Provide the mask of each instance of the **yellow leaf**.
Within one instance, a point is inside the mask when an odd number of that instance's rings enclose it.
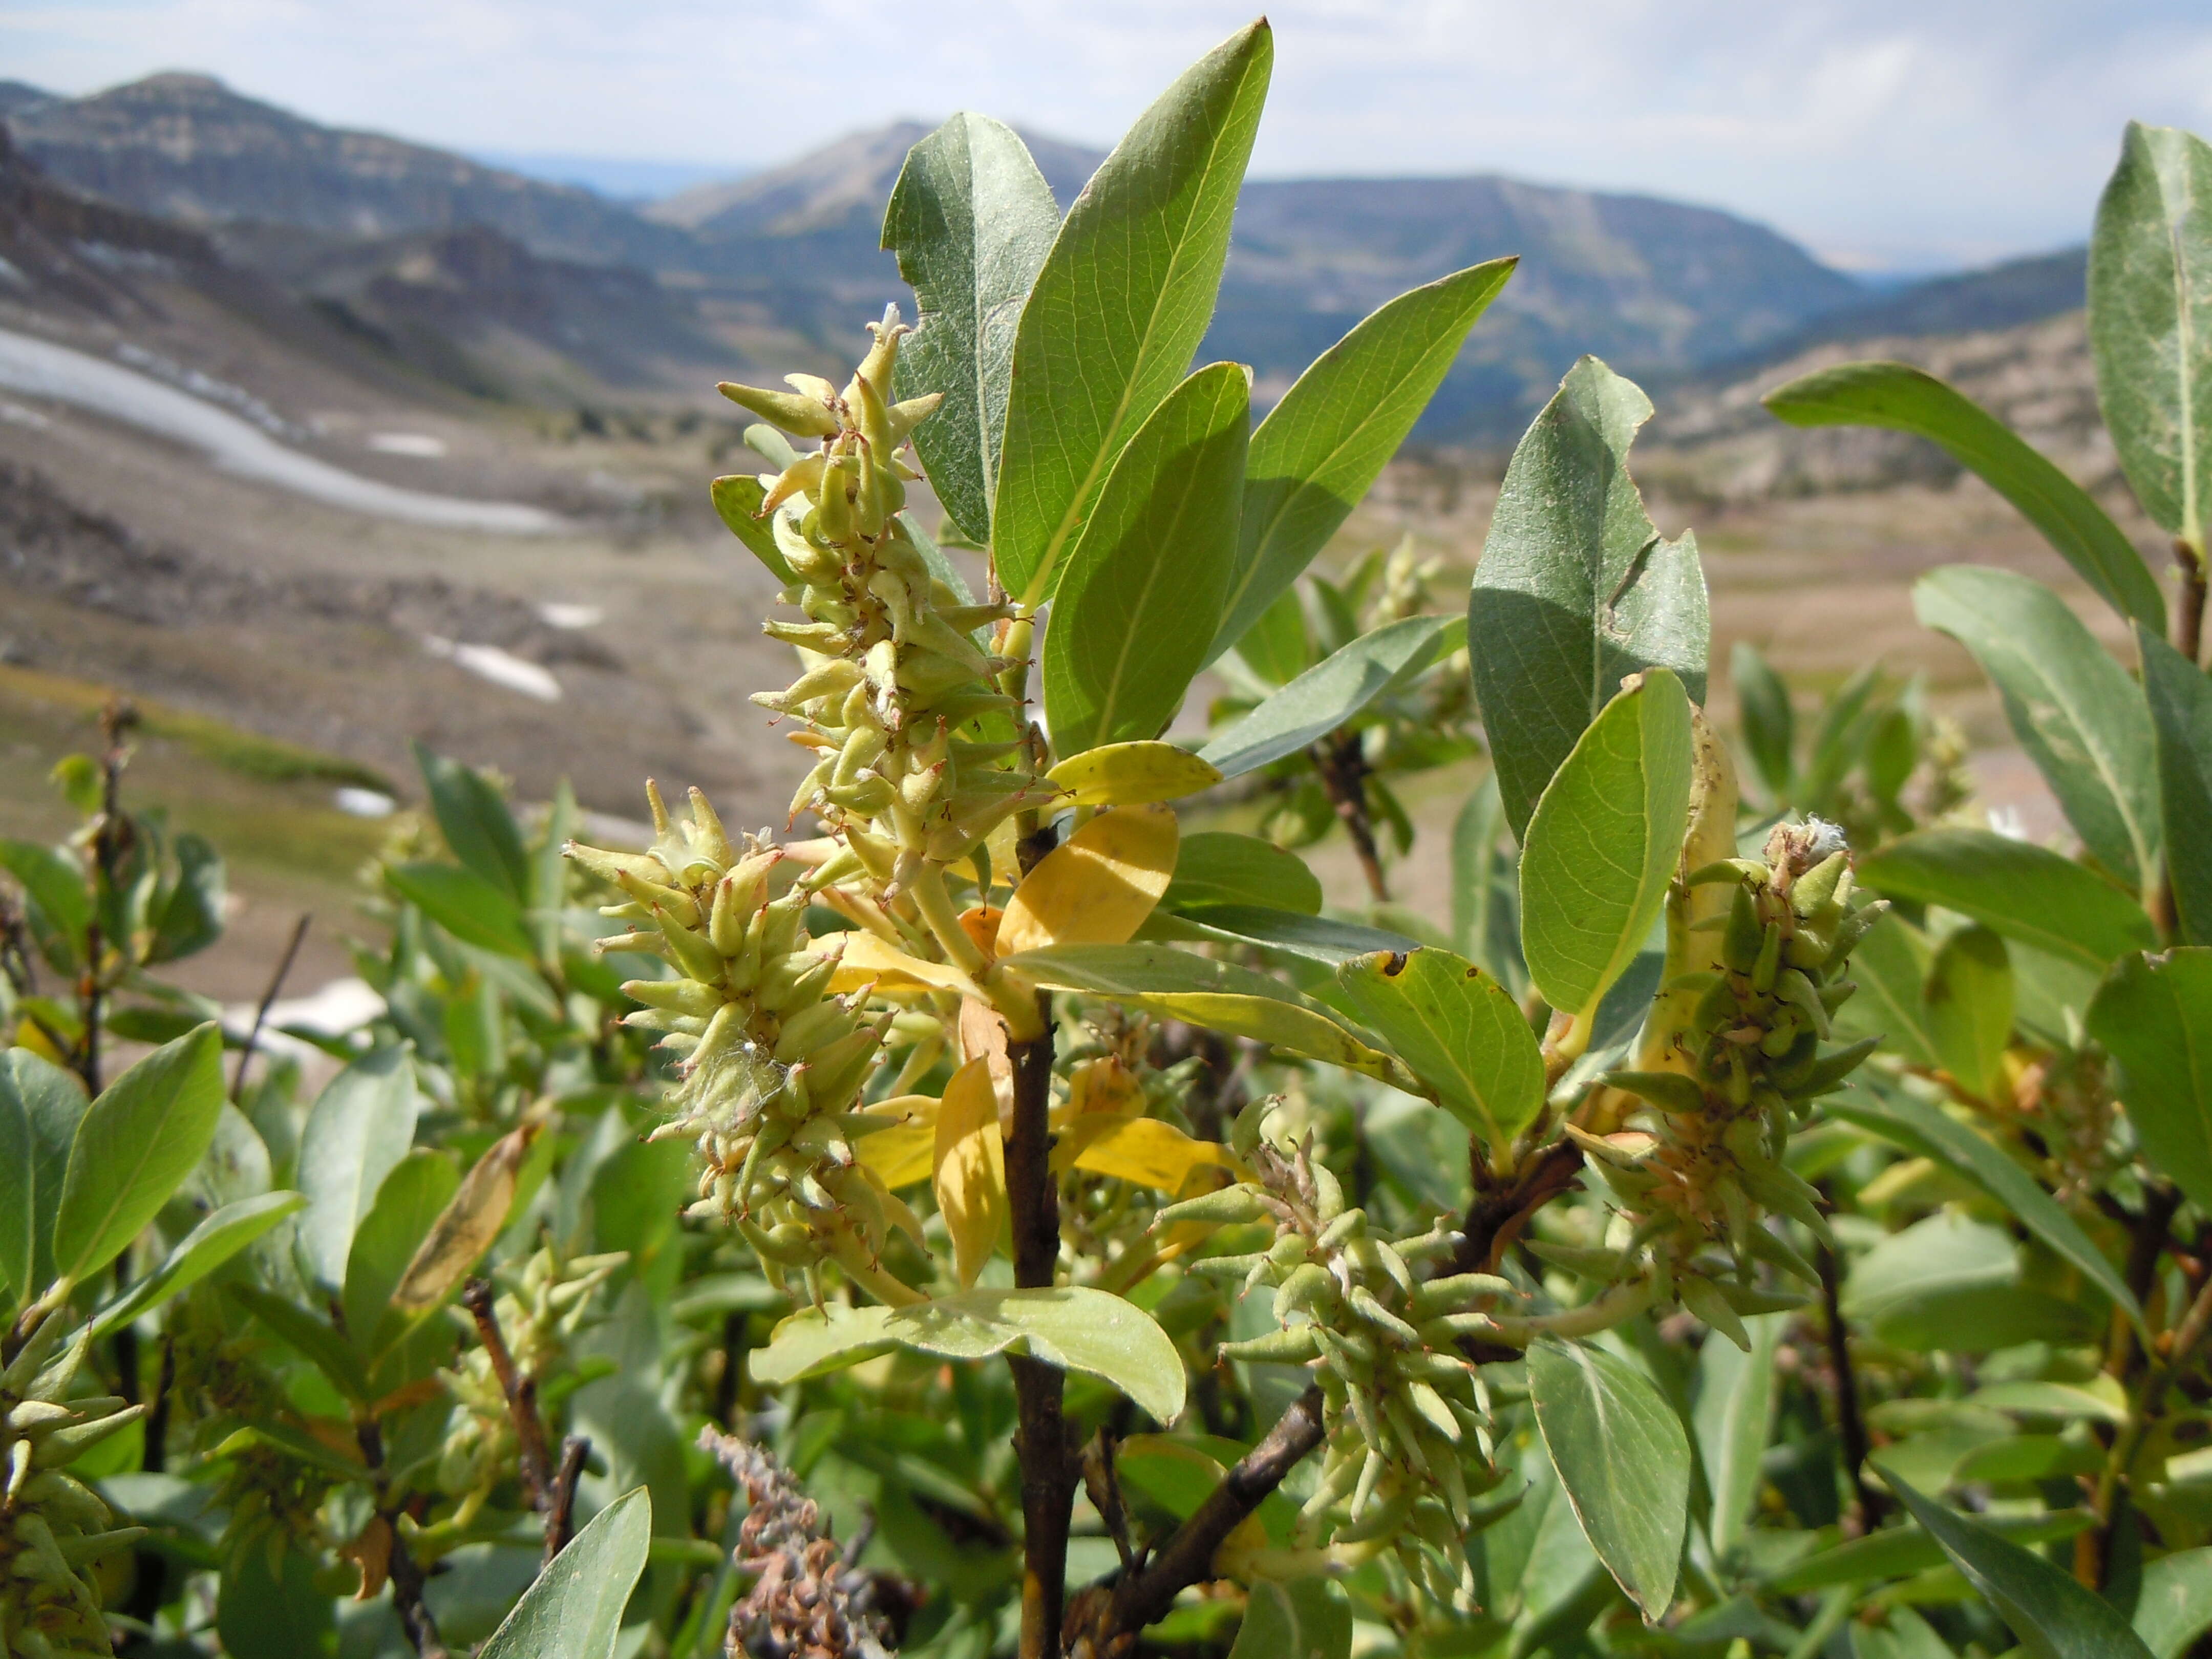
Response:
[[[1018,846],[1019,834],[1015,817],[1010,816],[1002,819],[989,832],[985,842],[991,866],[991,884],[994,889],[1003,888],[1011,890],[1019,878]]]
[[[1126,943],[1151,913],[1171,878],[1179,842],[1174,811],[1164,803],[1110,809],[1095,817],[1033,868],[1010,899],[998,928],[997,945],[1001,956],[1059,945]]]
[[[1012,1133],[1012,1066],[1009,1050],[1010,1040],[1004,1018],[992,1004],[970,997],[963,1000],[956,1024],[960,1061],[987,1060],[999,1106],[1003,1133]]]
[[[948,964],[924,961],[900,951],[874,934],[856,930],[841,936],[845,941],[839,965],[829,987],[832,993],[842,994],[873,985],[881,989],[925,988],[957,990],[970,995],[981,994],[961,970]]]
[[[1073,1119],[1090,1114],[1141,1115],[1143,1108],[1141,1086],[1126,1065],[1117,1056],[1109,1055],[1077,1065],[1071,1073],[1068,1116]]]
[[[1072,1121],[1055,1147],[1053,1162],[1057,1168],[1073,1167],[1158,1188],[1171,1195],[1180,1193],[1192,1171],[1201,1165],[1232,1169],[1236,1160],[1230,1150],[1215,1143],[1198,1140],[1164,1121],[1146,1117],[1091,1115]]]
[[[856,1160],[890,1188],[910,1185],[933,1176],[935,1164],[936,1115],[933,1112],[921,1121],[878,1131],[860,1140],[855,1146]]]
[[[1103,745],[1064,759],[1047,775],[1048,781],[1071,793],[1073,805],[1080,806],[1122,806],[1170,800],[1197,793],[1221,781],[1221,772],[1195,754],[1164,741],[1139,741]]]
[[[526,1122],[497,1141],[480,1157],[418,1248],[391,1297],[391,1306],[404,1314],[417,1314],[434,1307],[490,1247],[505,1224],[515,1196],[520,1167],[541,1126]]]
[[[27,1049],[55,1065],[66,1066],[68,1063],[65,1056],[58,1049],[34,1020],[26,1016],[20,1023],[15,1036],[15,1045]]]
[[[981,1267],[995,1249],[1008,1210],[998,1104],[987,1060],[977,1059],[960,1067],[947,1085],[937,1117],[934,1146],[934,1191],[954,1248],[956,1271],[963,1288],[972,1287]]]

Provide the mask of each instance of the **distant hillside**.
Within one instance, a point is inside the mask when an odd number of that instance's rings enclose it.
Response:
[[[53,179],[139,212],[213,229],[225,252],[282,282],[416,366],[469,387],[554,386],[573,371],[614,386],[706,386],[732,369],[731,340],[772,341],[799,366],[823,367],[857,344],[861,320],[907,294],[878,242],[882,210],[921,121],[852,133],[782,167],[684,191],[642,209],[389,137],[322,127],[192,75],[165,75],[79,100],[0,82],[0,117]],[[1458,267],[1511,252],[1522,263],[1438,394],[1421,435],[1491,445],[1510,440],[1577,356],[1589,350],[1660,387],[1721,381],[1839,340],[1946,335],[2030,322],[2079,305],[2081,257],[2078,250],[1876,296],[1771,230],[1711,208],[1483,178],[1255,180],[1244,191],[1218,308],[1203,355],[1252,363],[1267,398],[1380,302]],[[1087,148],[1031,133],[1026,139],[1064,206],[1103,158]]]
[[[679,383],[687,368],[731,358],[731,347],[706,325],[690,296],[669,291],[649,271],[549,258],[484,226],[362,240],[237,231],[222,239],[228,250],[242,255],[339,325],[422,373],[477,395],[556,403],[587,395],[592,382],[627,388]]]
[[[137,210],[198,226],[262,219],[328,232],[373,236],[483,224],[555,257],[601,263],[653,263],[668,253],[671,238],[628,210],[582,189],[539,182],[447,152],[375,134],[324,127],[239,94],[207,76],[161,74],[85,98],[30,100],[1,109],[19,146],[58,182]]]
[[[1706,380],[1750,372],[1765,364],[1784,362],[1826,344],[1887,338],[1917,338],[2008,329],[2082,309],[2086,303],[2086,247],[2076,247],[2011,260],[1985,269],[1922,281],[1829,313],[1740,358],[1704,364],[1695,378]]]
[[[1863,428],[1794,428],[1776,422],[1759,403],[1763,394],[1794,378],[1850,360],[1885,359],[1912,362],[1953,385],[1990,410],[2085,487],[2119,505],[2129,499],[2100,412],[2084,315],[2078,307],[2061,313],[1990,330],[1875,335],[1824,343],[1777,362],[1665,389],[1646,442],[1638,447],[1638,475],[1685,499],[1750,500],[1881,489],[1901,483],[1944,483],[1960,476],[1960,465],[1930,443],[1903,434]]]
[[[1206,347],[1209,354],[1254,363],[1264,390],[1279,394],[1295,372],[1392,295],[1457,268],[1510,252],[1522,256],[1516,276],[1481,323],[1433,407],[1430,428],[1477,437],[1510,435],[1579,354],[1592,351],[1632,374],[1726,358],[1859,299],[1863,290],[1771,230],[1719,211],[1652,198],[1565,190],[1487,178],[1260,181],[1248,186],[1240,205],[1221,306]]]

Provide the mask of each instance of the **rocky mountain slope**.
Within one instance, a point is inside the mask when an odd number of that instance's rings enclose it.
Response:
[[[326,127],[234,92],[210,76],[170,72],[82,98],[15,98],[14,108],[0,106],[19,146],[64,185],[144,212],[201,227],[258,220],[362,237],[484,224],[554,258],[651,264],[676,240],[620,206],[576,187],[550,185],[384,135]]]
[[[372,241],[481,225],[539,258],[637,267],[688,293],[798,331],[823,350],[848,346],[860,319],[902,293],[892,260],[877,246],[882,210],[908,146],[927,130],[914,121],[849,135],[784,167],[684,192],[640,212],[574,188],[544,185],[416,144],[319,125],[195,76],[164,75],[82,99],[41,99],[27,88],[3,114],[21,147],[59,180],[96,197],[187,223],[228,228],[229,242],[272,270],[319,264],[334,234]],[[1253,362],[1264,390],[1280,391],[1301,368],[1384,298],[1468,263],[1516,252],[1523,264],[1440,398],[1430,435],[1496,435],[1516,425],[1579,351],[1594,349],[1636,371],[1693,367],[1749,350],[1863,297],[1858,286],[1771,231],[1723,213],[1668,202],[1480,179],[1260,181],[1248,185],[1209,354]],[[599,309],[611,342],[589,368],[619,383],[653,380],[630,337],[649,340],[645,356],[665,359],[671,307],[652,283],[628,283],[623,290],[659,319],[626,328]],[[1072,199],[1102,157],[1095,150],[1030,134],[1031,149],[1062,202]],[[311,258],[283,247],[284,228],[315,235]],[[339,263],[363,270],[380,257],[368,247]]]

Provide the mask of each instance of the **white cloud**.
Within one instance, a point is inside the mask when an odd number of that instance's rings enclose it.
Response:
[[[1256,167],[1272,173],[1498,172],[1707,200],[1766,220],[1831,254],[1879,263],[1975,258],[2078,240],[2128,117],[2212,127],[2212,15],[2187,0],[1297,0],[1273,9],[1279,59]],[[1078,139],[1109,141],[1180,67],[1247,18],[1257,0],[942,0],[937,4],[825,0],[801,9],[735,0],[46,0],[0,9],[0,58],[17,77],[78,92],[166,67],[200,67],[309,115],[472,149],[741,162],[779,160],[858,125],[969,106]]]

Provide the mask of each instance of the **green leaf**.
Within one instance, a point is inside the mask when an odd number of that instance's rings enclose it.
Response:
[[[1836,1585],[1861,1583],[1911,1576],[1940,1565],[1945,1559],[1937,1541],[1917,1526],[1900,1526],[1824,1549],[1786,1568],[1767,1581],[1766,1588],[1776,1595],[1794,1595]],[[2024,1545],[2069,1539],[2094,1523],[2092,1512],[2079,1508],[2031,1516],[2000,1518],[1989,1528],[1999,1536]]]
[[[1352,1638],[1352,1613],[1345,1591],[1326,1577],[1309,1577],[1284,1582],[1256,1578],[1250,1586],[1244,1613],[1228,1659],[1349,1659]]]
[[[2161,638],[2138,623],[2136,631],[2146,693],[2154,732],[2167,872],[2182,936],[2189,944],[2212,945],[2212,679]]]
[[[1517,1136],[1540,1112],[1545,1098],[1545,1067],[1536,1039],[1518,1006],[1492,977],[1449,951],[1425,947],[1402,955],[1378,952],[1346,961],[1337,971],[1337,981],[1362,1019],[1385,1037],[1443,1108],[1485,1139],[1502,1163]]]
[[[1770,797],[1778,803],[1790,799],[1795,780],[1795,713],[1788,687],[1757,648],[1749,641],[1739,641],[1731,651],[1730,674],[1737,696],[1745,745]]]
[[[1172,879],[1159,904],[1170,911],[1217,905],[1249,905],[1318,915],[1323,896],[1319,881],[1299,857],[1260,837],[1223,831],[1202,831],[1182,836]]]
[[[305,1206],[305,1197],[294,1192],[274,1192],[231,1203],[209,1215],[174,1248],[155,1272],[134,1284],[125,1296],[100,1310],[91,1323],[95,1341],[203,1279],[276,1224]]]
[[[2050,1381],[2027,1380],[1990,1384],[1976,1389],[1968,1398],[1971,1405],[2026,1416],[2090,1420],[2118,1425],[2127,1423],[2129,1413],[2124,1394],[2118,1382],[2100,1375],[2096,1381],[2104,1389]]]
[[[1093,1376],[1111,1384],[1164,1425],[1181,1415],[1187,1389],[1183,1364],[1172,1342],[1151,1316],[1121,1297],[1091,1287],[1012,1290],[975,1289],[901,1308],[806,1310],[779,1324],[769,1346],[752,1354],[753,1376],[764,1386],[775,1387],[836,1370],[896,1346],[953,1358],[977,1359],[1008,1352]]]
[[[1937,1542],[1959,1571],[1991,1603],[2033,1659],[2151,1659],[2148,1650],[2113,1606],[2049,1562],[1982,1525],[1923,1496],[1876,1462],[1875,1466],[1909,1511]]]
[[[1947,938],[1935,954],[1924,994],[1927,1029],[1941,1065],[1971,1095],[1988,1100],[2002,1079],[2002,1060],[2012,1035],[2014,1006],[2014,986],[2009,958],[2003,939],[1990,929],[1979,926],[1965,928]]]
[[[1823,1111],[1936,1164],[1973,1183],[2015,1217],[2028,1231],[2063,1259],[2080,1269],[2111,1301],[2140,1326],[2142,1312],[2121,1274],[2068,1213],[2034,1178],[1997,1146],[1950,1115],[1899,1089],[1854,1088],[1825,1101]]]
[[[1314,645],[1299,591],[1294,586],[1282,593],[1234,644],[1234,655],[1265,684],[1284,685],[1311,665]]]
[[[367,1375],[360,1361],[343,1337],[331,1324],[277,1294],[247,1282],[232,1282],[223,1287],[227,1294],[315,1366],[348,1400],[366,1401],[370,1393]]]
[[[715,478],[710,487],[710,498],[719,518],[783,587],[798,586],[798,580],[776,543],[770,519],[760,515],[768,493],[757,475],[738,474]]]
[[[1857,993],[1835,1013],[1832,1034],[1844,1042],[1868,1036],[1881,1037],[1888,1051],[1908,1064],[1932,1068],[1939,1065],[1924,1001],[1924,990],[1933,956],[1922,933],[1893,913],[1885,915],[1862,939],[1850,957],[1850,977],[1859,987]]]
[[[2083,866],[2039,846],[1978,829],[1936,829],[1915,832],[1860,860],[1857,874],[1861,884],[1887,896],[1946,907],[1981,923],[2006,938],[2100,971],[2121,954],[2156,945],[2155,932],[2139,904]]]
[[[2212,1627],[2212,1548],[2200,1547],[2175,1552],[2144,1565],[2133,1619],[2135,1632],[2158,1659],[2183,1659],[2196,1639]]]
[[[56,1273],[82,1283],[131,1244],[193,1170],[212,1141],[225,1095],[220,1030],[210,1022],[140,1060],[94,1099],[80,1122],[70,1150],[54,1226],[53,1250]]]
[[[392,1297],[417,1249],[460,1187],[461,1176],[451,1155],[418,1149],[404,1156],[380,1182],[373,1204],[359,1223],[349,1249],[342,1303],[348,1336],[364,1358],[373,1359],[380,1351],[379,1333]]]
[[[1866,1322],[1877,1341],[1911,1352],[1984,1352],[2039,1340],[2063,1346],[2089,1340],[2105,1326],[2104,1309],[2078,1295],[2067,1298],[2021,1286],[2019,1253],[2011,1236],[2001,1229],[1948,1212],[1940,1212],[1879,1242],[1855,1262],[1844,1288],[1841,1308],[1849,1319]]]
[[[1274,693],[1199,752],[1226,777],[1237,776],[1299,750],[1345,725],[1372,702],[1457,647],[1462,637],[1459,617],[1416,617],[1389,623],[1356,639]]]
[[[1705,587],[1693,538],[1660,538],[1626,465],[1634,435],[1653,412],[1645,394],[1592,356],[1575,365],[1516,447],[1503,483],[1470,597],[1468,636],[1476,690],[1509,823],[1523,837],[1539,795],[1627,675],[1657,667],[1674,671],[1694,702],[1705,701],[1710,626]]]
[[[2204,550],[2208,493],[2212,493],[2212,147],[2186,131],[2130,123],[2119,163],[2100,202],[2088,258],[2089,331],[2101,409],[2127,478],[2148,515],[2166,531]],[[2160,618],[2136,612],[2145,623],[2158,626]]]
[[[1024,302],[1059,229],[1060,215],[1051,191],[1018,134],[997,120],[965,112],[954,115],[909,149],[886,209],[881,244],[896,253],[901,276],[916,293],[919,329],[901,349],[897,368],[898,397],[944,394],[939,410],[915,429],[914,441],[938,500],[957,526],[978,545],[990,541],[991,503],[1006,416],[1016,337]]]
[[[174,848],[179,872],[153,922],[153,934],[145,959],[149,963],[175,961],[208,947],[222,936],[227,884],[225,864],[212,845],[198,835],[185,831],[175,837]]]
[[[1220,629],[1206,657],[1209,662],[1239,641],[1283,595],[1346,519],[1405,439],[1460,352],[1468,332],[1511,276],[1516,258],[1488,261],[1395,297],[1371,314],[1304,371],[1253,434],[1237,566]]]
[[[428,792],[431,807],[447,844],[461,864],[522,905],[530,902],[530,867],[515,822],[500,792],[479,772],[457,761],[435,755],[418,741],[411,746]]]
[[[2152,724],[2142,690],[2054,592],[2030,578],[1987,566],[1946,566],[1921,579],[1914,588],[1915,612],[1923,625],[1947,633],[1971,651],[1998,690],[2010,727],[2052,790],[2087,850],[2109,870],[2138,889],[2156,872],[2161,838]]]
[[[25,1302],[36,1299],[54,1277],[52,1238],[71,1147],[89,1102],[77,1077],[25,1048],[0,1049],[0,1283]]]
[[[1952,1650],[1917,1613],[1907,1605],[1894,1605],[1883,1607],[1879,1624],[1853,1620],[1850,1626],[1852,1659],[1952,1659]]]
[[[1249,1037],[1296,1054],[1345,1067],[1419,1095],[1425,1088],[1400,1061],[1365,1043],[1332,1012],[1268,975],[1159,945],[1061,945],[1008,956],[1000,963],[1043,988],[1091,994],[1229,1035]]]
[[[390,1047],[373,1051],[346,1067],[326,1085],[314,1103],[302,1130],[295,1180],[309,1203],[296,1228],[299,1254],[310,1276],[334,1291],[343,1287],[354,1237],[384,1182],[412,1144],[419,1103],[410,1053],[403,1047]]]
[[[2166,610],[2158,584],[2131,542],[2080,485],[1972,400],[1920,369],[1896,362],[1846,363],[1802,377],[1766,394],[1763,403],[1777,417],[1796,426],[1863,425],[1906,432],[1934,441],[2012,503],[2097,593],[2122,615],[2163,632]]]
[[[1240,31],[1196,64],[1142,114],[1073,205],[1032,287],[1018,325],[993,516],[993,555],[1006,592],[1029,605],[1048,598],[1062,557],[1072,549],[1121,448],[1185,373],[1211,320],[1235,206],[1271,76],[1273,35],[1264,19]]]
[[[16,878],[33,908],[34,930],[40,922],[40,942],[64,971],[73,970],[80,962],[91,917],[91,902],[82,870],[71,860],[47,848],[27,841],[0,838],[0,868]]]
[[[1528,1350],[1527,1369],[1532,1402],[1547,1449],[1589,1544],[1615,1579],[1651,1621],[1660,1619],[1673,1600],[1686,1528],[1692,1453],[1680,1418],[1649,1376],[1615,1354],[1547,1335]]]
[[[400,897],[416,905],[432,921],[460,941],[495,953],[529,959],[534,951],[519,903],[507,892],[470,870],[437,862],[416,861],[385,866],[385,880]]]
[[[538,1576],[480,1651],[479,1659],[615,1659],[623,1613],[646,1564],[653,1533],[653,1508],[646,1487],[630,1489],[598,1513]]]
[[[1470,794],[1455,819],[1450,846],[1450,937],[1455,948],[1470,959],[1495,971],[1495,965],[1490,959],[1489,945],[1497,893],[1497,853],[1503,825],[1502,805],[1494,775],[1486,775]]]
[[[1789,1315],[1772,1313],[1744,1320],[1753,1342],[1748,1353],[1717,1333],[1708,1334],[1698,1355],[1699,1382],[1692,1424],[1712,1504],[1708,1534],[1715,1557],[1724,1559],[1747,1538],[1762,1478],[1760,1462],[1772,1427],[1775,1400],[1774,1359]]]
[[[226,1659],[302,1659],[334,1654],[337,1649],[332,1596],[314,1583],[318,1559],[310,1551],[290,1547],[272,1567],[267,1549],[241,1549],[219,1577],[215,1625]]]
[[[1335,968],[1351,957],[1378,951],[1401,952],[1420,948],[1421,941],[1381,929],[1297,912],[1252,905],[1223,904],[1191,907],[1174,912],[1156,910],[1138,933],[1141,941],[1180,940],[1257,944],[1278,952]]]
[[[2212,946],[2178,948],[2161,956],[2129,955],[2118,963],[2100,988],[2087,1017],[2087,1031],[2121,1066],[2118,1092],[2143,1150],[2154,1168],[2169,1176],[2200,1206],[2212,1205]]]
[[[1548,1003],[1588,1027],[1605,993],[1645,945],[1679,864],[1686,827],[1693,761],[1689,702],[1679,678],[1661,668],[1614,697],[1576,742],[1528,821],[1520,872],[1523,945],[1530,976]]]
[[[1156,738],[1165,729],[1204,661],[1235,553],[1237,515],[1249,431],[1249,371],[1225,362],[1198,370],[1164,398],[1122,448],[1068,556],[1045,633],[1042,674],[1048,721],[1058,751],[1072,756],[1103,744]]]

